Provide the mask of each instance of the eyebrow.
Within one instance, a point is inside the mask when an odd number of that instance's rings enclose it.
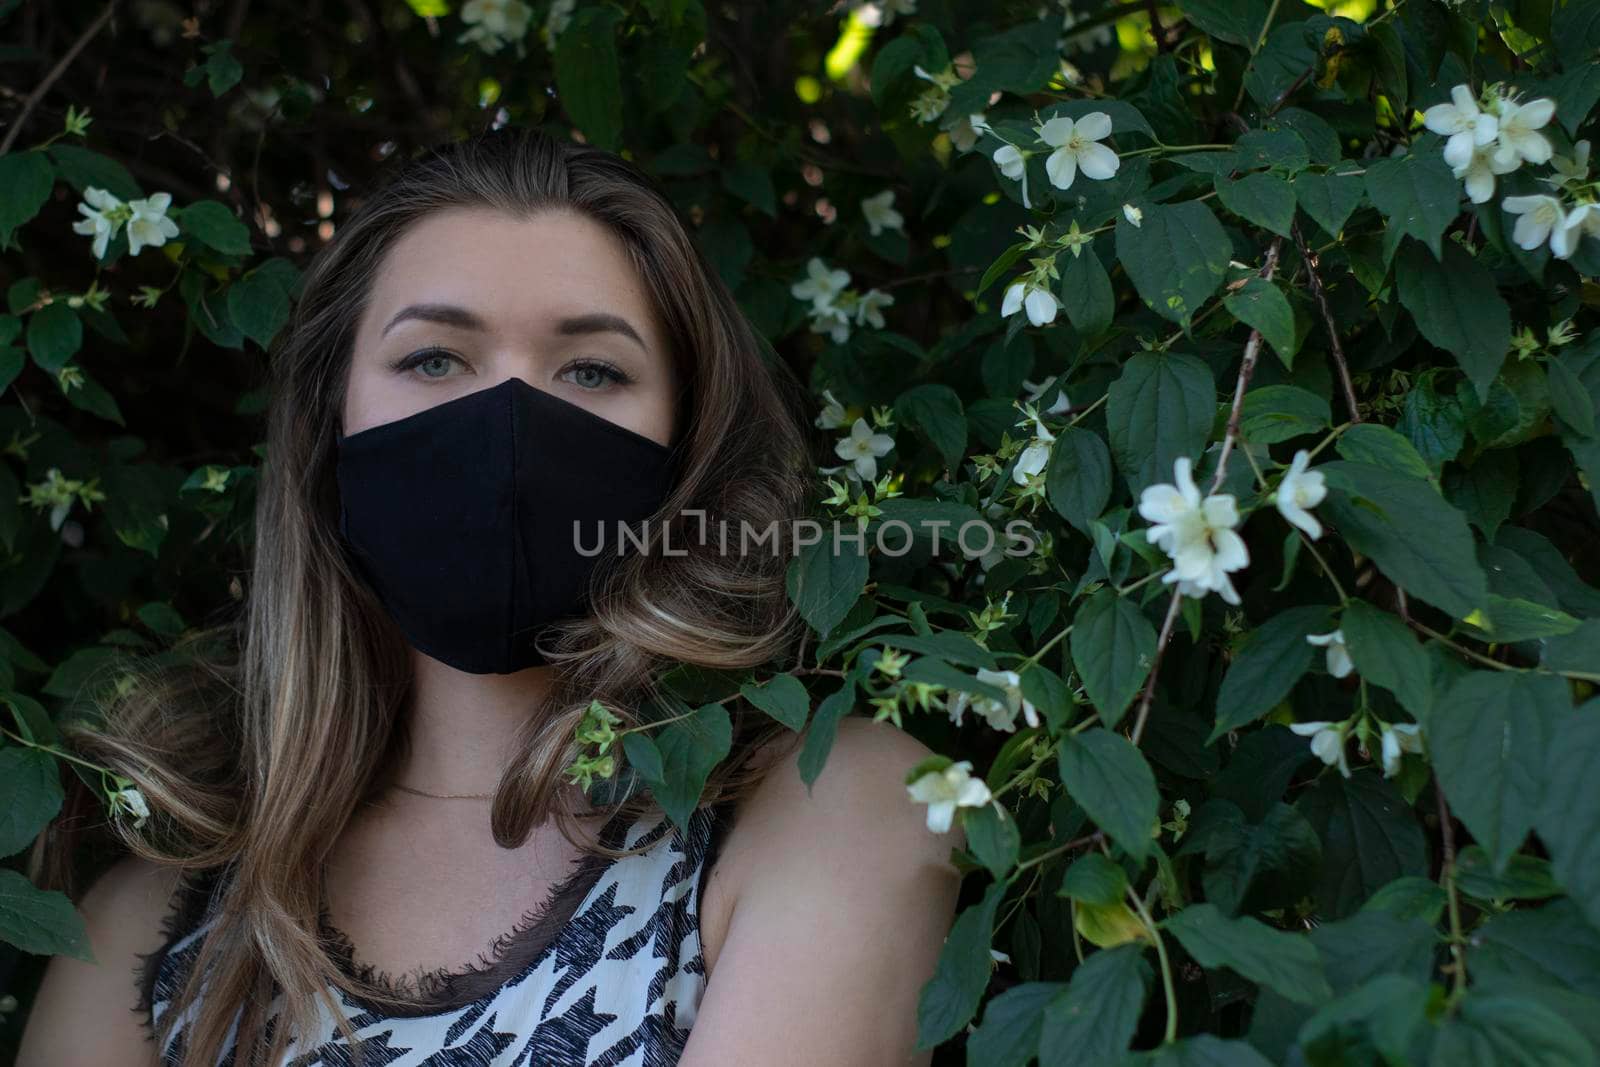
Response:
[[[462,329],[482,332],[488,330],[484,320],[467,308],[450,304],[425,303],[411,305],[398,312],[383,329],[381,336],[385,336],[400,323],[412,319],[437,323]],[[611,332],[630,338],[642,348],[648,348],[641,336],[625,318],[606,312],[591,312],[579,315],[564,317],[556,322],[556,332],[562,335],[582,335]]]

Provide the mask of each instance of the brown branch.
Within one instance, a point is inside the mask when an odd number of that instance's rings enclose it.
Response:
[[[97,35],[114,13],[119,0],[110,0],[99,16],[83,32],[29,96],[0,143],[0,155],[6,154],[11,148],[34,108],[93,37]]]
[[[1216,493],[1224,482],[1228,459],[1239,435],[1243,400],[1257,363],[1262,340],[1259,330],[1252,329],[1244,350],[1222,449],[1219,454],[1216,471],[1209,493]],[[1139,743],[1150,712],[1157,677],[1181,604],[1181,594],[1175,587],[1158,640],[1157,647],[1141,698],[1133,729],[1130,736],[1135,746]],[[1276,237],[1267,251],[1259,276],[1270,282],[1276,270],[1283,238]]]
[[[1351,421],[1358,423],[1362,421],[1351,376],[1324,287],[1316,268],[1315,255],[1308,247],[1296,222],[1292,230],[1298,252],[1307,269],[1311,291],[1320,311],[1326,330],[1331,351],[1350,413]]]

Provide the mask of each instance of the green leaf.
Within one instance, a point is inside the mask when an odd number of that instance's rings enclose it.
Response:
[[[1119,378],[1109,386],[1107,406],[1108,436],[1112,453],[1135,495],[1147,485],[1172,480],[1175,460],[1181,456],[1195,457],[1203,450],[1216,410],[1215,383],[1209,368],[1196,357],[1179,353],[1137,352],[1128,359]]]
[[[1142,754],[1125,737],[1098,726],[1079,735],[1069,735],[1062,740],[1058,753],[1059,771],[1068,793],[1099,827],[1136,860],[1142,862],[1149,852],[1160,803],[1154,777]]]
[[[770,217],[777,218],[777,198],[769,168],[752,160],[738,160],[722,168],[721,177],[724,188]]]
[[[748,682],[740,687],[741,695],[751,704],[774,719],[797,731],[804,727],[811,705],[810,697],[803,684],[793,675],[781,674],[760,685]]]
[[[1059,299],[1074,329],[1086,338],[1096,338],[1110,326],[1115,310],[1115,296],[1105,267],[1091,245],[1078,254],[1060,257],[1057,263],[1062,263]]]
[[[50,146],[48,151],[60,174],[81,197],[90,187],[102,187],[122,201],[141,199],[144,195],[138,183],[123,164],[103,154],[78,145],[58,142]]]
[[[1474,384],[1480,398],[1485,400],[1510,348],[1512,329],[1509,309],[1487,268],[1453,241],[1445,246],[1442,257],[1428,255],[1415,242],[1402,247],[1396,269],[1400,301],[1412,314],[1421,333],[1431,343],[1452,353]]]
[[[899,396],[894,405],[896,416],[901,422],[917,428],[923,432],[939,452],[945,463],[953,470],[959,469],[968,439],[967,421],[960,398],[952,389],[944,385],[924,384],[907,390]]]
[[[1559,729],[1565,735],[1572,720],[1565,682],[1559,678],[1516,672],[1471,671],[1454,680],[1439,698],[1424,725],[1432,763],[1452,809],[1493,859],[1495,872],[1502,872],[1533,826],[1545,797],[1546,747]]]
[[[1513,855],[1505,871],[1499,875],[1494,872],[1491,858],[1480,846],[1470,845],[1458,854],[1456,869],[1457,884],[1462,892],[1486,901],[1518,900],[1537,900],[1560,896],[1563,890],[1553,876],[1550,862],[1540,857],[1521,854]]]
[[[1289,183],[1278,175],[1264,172],[1254,172],[1232,179],[1219,174],[1213,184],[1220,201],[1229,212],[1281,236],[1292,237],[1292,226],[1296,204],[1295,195]]]
[[[1078,610],[1069,639],[1073,658],[1087,694],[1097,710],[1104,725],[1112,729],[1120,722],[1132,698],[1138,693],[1150,671],[1158,639],[1155,629],[1131,600],[1119,596],[1112,587],[1101,589]]]
[[[1473,932],[1467,962],[1475,981],[1490,981],[1501,987],[1553,986],[1600,997],[1600,932],[1586,921],[1577,900],[1559,900],[1538,909],[1521,909],[1499,914]]]
[[[1350,427],[1337,439],[1336,449],[1345,459],[1383,468],[1395,473],[1423,480],[1431,479],[1433,471],[1409,440],[1390,428],[1372,423],[1361,423]]]
[[[1436,384],[1439,374],[1448,372],[1441,368],[1434,368],[1419,374],[1405,398],[1405,405],[1396,428],[1412,445],[1431,471],[1437,474],[1442,464],[1456,457],[1465,443],[1466,433],[1466,417],[1456,396],[1439,393]],[[1362,457],[1346,456],[1356,460]]]
[[[230,317],[243,334],[253,340],[264,350],[269,349],[272,340],[289,317],[291,297],[298,285],[300,278],[298,269],[287,259],[273,257],[245,274],[227,290],[227,300]]]
[[[1412,594],[1461,619],[1487,603],[1487,581],[1477,561],[1472,535],[1463,516],[1440,497],[1427,482],[1365,463],[1336,461],[1318,466],[1331,490],[1323,506],[1351,547],[1374,560],[1385,575]]]
[[[1332,996],[1316,947],[1306,937],[1277,930],[1249,917],[1228,918],[1211,903],[1190,904],[1163,924],[1164,929],[1176,936],[1196,962],[1205,967],[1226,967],[1296,1003],[1315,1004]]]
[[[65,300],[56,300],[34,312],[27,320],[27,343],[36,364],[42,369],[54,375],[78,352],[82,345],[83,327],[77,312],[68,306]]]
[[[1293,180],[1293,190],[1298,206],[1331,236],[1338,236],[1351,215],[1361,202],[1365,190],[1359,174],[1342,173],[1339,169],[1333,169],[1323,174],[1308,170],[1298,173]]]
[[[660,781],[664,775],[662,755],[656,743],[647,732],[629,732],[622,737],[624,751],[630,765],[637,771],[640,776],[650,781]]]
[[[1507,643],[1545,638],[1557,638],[1573,634],[1580,628],[1580,622],[1572,616],[1543,604],[1519,598],[1503,597],[1490,593],[1487,605],[1487,620],[1475,616],[1472,623],[1493,641]]]
[[[1179,6],[1189,21],[1205,33],[1229,43],[1254,49],[1267,23],[1269,5],[1261,0],[1181,0]]]
[[[1204,204],[1190,200],[1169,205],[1152,204],[1144,208],[1142,224],[1136,227],[1124,218],[1117,218],[1115,232],[1117,256],[1146,305],[1160,315],[1185,327],[1221,283],[1231,256],[1231,244],[1219,222]]]
[[[1263,624],[1248,636],[1227,670],[1217,697],[1217,720],[1208,740],[1208,745],[1231,730],[1254,721],[1284,699],[1309,667],[1318,649],[1306,640],[1308,635],[1328,631],[1331,609],[1324,605],[1300,605],[1280,613]]]
[[[686,828],[690,817],[700,801],[709,773],[730,752],[732,737],[731,719],[726,709],[718,704],[708,704],[696,709],[688,718],[674,722],[658,731],[656,743],[661,758],[660,777],[650,781],[654,795],[664,810],[680,828]]]
[[[1530,997],[1471,994],[1462,1000],[1456,1014],[1442,1022],[1433,1046],[1430,1064],[1454,1067],[1593,1067],[1597,1063],[1594,1048],[1560,1016]]]
[[[36,955],[62,955],[93,964],[99,963],[92,951],[84,922],[68,897],[62,892],[40,890],[20,873],[9,869],[0,869],[0,941]]]
[[[918,1050],[930,1049],[959,1032],[973,1017],[989,981],[991,966],[990,948],[995,914],[1007,888],[1006,882],[995,881],[988,886],[981,901],[963,910],[957,917],[941,951],[935,973],[921,989],[918,1004]]]
[[[1565,718],[1557,743],[1548,746],[1544,768],[1544,797],[1537,816],[1537,830],[1550,855],[1552,870],[1557,881],[1568,891],[1595,928],[1600,929],[1600,847],[1600,791],[1593,787],[1594,768],[1600,765],[1600,702],[1591,700],[1576,714]]]
[[[1383,910],[1363,910],[1349,917],[1317,926],[1309,935],[1323,962],[1325,974],[1336,993],[1344,995],[1380,976],[1397,974],[1419,983],[1425,983],[1431,975],[1434,953],[1439,940],[1431,924],[1416,918],[1404,918]]]
[[[1292,369],[1297,348],[1297,337],[1292,310],[1287,299],[1275,284],[1260,277],[1251,277],[1244,286],[1224,298],[1225,307],[1234,317],[1257,330],[1271,346],[1285,366]]]
[[[1066,983],[1033,981],[1014,986],[985,1002],[982,1022],[966,1041],[966,1062],[972,1067],[1027,1067],[1034,1057],[1038,1048],[1046,1007],[1069,988]]]
[[[1200,1034],[1171,1044],[1164,1044],[1153,1050],[1140,1053],[1124,1062],[1127,1067],[1272,1067],[1271,1062],[1265,1058],[1248,1042],[1237,1040],[1225,1040],[1209,1034]]]
[[[1073,862],[1066,872],[1058,896],[1067,896],[1086,903],[1107,907],[1122,901],[1129,884],[1124,870],[1100,852],[1090,851]]]
[[[102,386],[92,378],[85,374],[80,382],[71,387],[65,394],[68,400],[74,407],[91,413],[122,426],[126,425],[115,398]]]
[[[1226,799],[1214,798],[1203,807],[1185,837],[1180,854],[1203,851],[1206,863],[1201,877],[1207,899],[1228,915],[1241,911],[1254,889],[1267,885],[1269,874],[1292,885],[1315,875],[1321,859],[1321,844],[1312,827],[1302,815],[1284,803],[1274,803],[1261,823],[1247,823],[1241,808]]]
[[[232,255],[249,255],[251,251],[250,231],[226,204],[213,200],[196,201],[178,212],[170,213],[178,223],[184,236],[200,242],[223,254]]]
[[[1429,684],[1431,674],[1427,658],[1411,631],[1399,617],[1360,600],[1352,600],[1344,610],[1340,624],[1350,656],[1361,679],[1391,691],[1404,707],[1420,720],[1425,716],[1431,706],[1432,696]]]
[[[1569,362],[1558,355],[1550,358],[1545,364],[1550,386],[1552,408],[1555,414],[1575,432],[1586,437],[1595,436],[1596,416],[1594,401],[1585,385]]]
[[[787,571],[787,592],[802,616],[820,636],[825,637],[843,620],[865,587],[869,571],[868,559],[854,542],[825,535],[820,542],[800,548]]]
[[[1331,424],[1331,410],[1327,400],[1302,388],[1286,385],[1272,385],[1252,389],[1246,393],[1241,409],[1240,427],[1245,439],[1259,445],[1277,444],[1303,435],[1322,431]]]
[[[1448,165],[1437,155],[1420,156],[1414,154],[1372,161],[1366,168],[1365,185],[1369,198],[1387,220],[1388,227],[1385,233],[1385,260],[1391,259],[1402,237],[1409,235],[1424,243],[1437,259],[1441,257],[1441,236],[1460,210],[1461,186]]]
[[[1098,434],[1077,427],[1069,426],[1057,434],[1046,471],[1046,493],[1051,506],[1074,527],[1087,535],[1090,521],[1100,516],[1109,501],[1111,486],[1111,458],[1106,445]]]
[[[806,733],[803,748],[797,762],[802,780],[806,785],[808,793],[824,768],[837,733],[838,723],[855,707],[855,684],[848,681],[843,687],[830,694],[821,701]]]
[[[620,149],[624,122],[622,80],[615,40],[615,27],[624,14],[610,6],[581,6],[557,39],[554,58],[556,83],[565,112],[589,142],[613,152]]]
[[[1294,804],[1318,832],[1323,844],[1323,862],[1318,891],[1319,907],[1328,918],[1339,918],[1356,910],[1382,887],[1401,877],[1426,873],[1428,850],[1421,826],[1396,787],[1371,768],[1360,768],[1348,780],[1335,773],[1326,773]]]
[[[1081,1067],[1109,1066],[1121,1063],[1134,1036],[1152,977],[1150,966],[1143,958],[1143,942],[1122,945],[1094,953],[1074,970],[1068,989],[1049,1004],[1045,1011],[1038,1049],[1041,1064],[1071,1064]]]
[[[35,218],[49,197],[55,183],[55,169],[46,153],[38,150],[9,152],[0,156],[0,188],[7,190],[0,200],[0,249],[10,245],[15,230]]]
[[[18,852],[30,845],[60,809],[64,796],[55,758],[35,748],[22,746],[0,747],[0,856],[7,856]]]
[[[967,850],[998,879],[1002,879],[1017,864],[1021,841],[1016,821],[1006,809],[996,801],[977,807],[961,808],[962,826],[966,836]]]
[[[1274,28],[1268,36],[1265,45],[1257,51],[1244,74],[1245,90],[1255,102],[1270,110],[1318,60],[1318,53],[1308,40],[1306,22],[1291,22]]]

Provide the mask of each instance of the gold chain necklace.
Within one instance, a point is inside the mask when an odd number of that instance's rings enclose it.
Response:
[[[491,793],[443,794],[431,793],[396,783],[393,787],[419,795],[443,799],[454,798],[491,798],[495,795]]]

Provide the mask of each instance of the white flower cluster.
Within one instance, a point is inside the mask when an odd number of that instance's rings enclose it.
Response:
[[[1328,766],[1337,766],[1342,776],[1351,777],[1346,750],[1346,741],[1352,729],[1353,722],[1312,721],[1290,724],[1290,729],[1298,735],[1309,737],[1312,752]],[[1420,753],[1424,752],[1421,725],[1413,723],[1381,723],[1380,759],[1384,777],[1393,777],[1400,771],[1403,752]]]
[[[1215,493],[1202,497],[1192,477],[1192,460],[1182,455],[1174,462],[1174,483],[1151,484],[1142,491],[1138,507],[1140,515],[1152,524],[1146,531],[1146,538],[1170,556],[1174,564],[1163,576],[1163,583],[1176,584],[1182,596],[1199,596],[1216,591],[1227,603],[1237,605],[1241,602],[1228,574],[1249,565],[1248,547],[1236,531],[1240,518],[1233,494]],[[1314,540],[1322,535],[1321,523],[1307,511],[1325,498],[1326,488],[1323,473],[1308,470],[1310,453],[1299,450],[1275,492],[1275,506],[1282,516]]]
[[[880,329],[887,325],[881,310],[894,304],[894,296],[875,288],[862,293],[849,289],[850,275],[846,270],[829,268],[820,257],[811,257],[807,267],[807,277],[791,286],[791,293],[796,299],[810,301],[811,332],[828,334],[835,343],[842,343],[849,338],[853,326],[869,325]]]
[[[1588,175],[1589,142],[1578,141],[1573,158],[1555,157],[1549,140],[1541,131],[1555,115],[1556,102],[1548,97],[1524,101],[1497,85],[1488,87],[1480,97],[1474,97],[1468,84],[1454,86],[1451,102],[1432,106],[1423,113],[1424,126],[1447,139],[1444,158],[1461,180],[1472,203],[1488,203],[1494,196],[1497,177],[1517,171],[1523,164],[1551,164],[1555,174],[1541,180],[1557,188],[1557,195],[1544,194],[1503,198],[1502,209],[1518,216],[1512,240],[1529,252],[1548,242],[1553,256],[1570,259],[1584,235],[1600,237],[1600,192]]]
[[[1039,719],[1035,706],[1022,695],[1020,675],[1016,671],[979,669],[975,672],[977,680],[1004,690],[1006,695],[1004,700],[958,691],[951,700],[948,708],[951,722],[959,728],[965,713],[969,708],[984,717],[990,727],[1003,732],[1014,732],[1019,711],[1030,728],[1038,727]]]
[[[522,0],[467,0],[460,10],[460,17],[470,28],[457,37],[457,43],[475,43],[484,53],[495,54],[507,43],[515,43],[519,58],[526,56],[522,42],[532,20],[532,8]],[[573,3],[555,0],[551,13],[552,17],[557,17],[557,9],[564,8],[563,25],[573,9]]]
[[[135,256],[145,247],[160,247],[169,239],[179,236],[179,227],[166,214],[172,200],[168,192],[158,192],[148,197],[124,202],[102,187],[88,186],[76,210],[86,217],[72,224],[73,232],[93,236],[92,251],[97,260],[104,257],[108,245],[122,226],[126,224],[130,253]]]
[[[841,467],[820,468],[819,473],[832,474],[844,471],[847,477],[855,477],[868,483],[877,479],[877,461],[894,448],[893,436],[875,431],[865,418],[858,417],[851,421],[844,407],[829,390],[823,390],[825,404],[814,422],[817,427],[831,430],[850,426],[850,433],[836,441],[834,453],[847,462]],[[888,418],[884,415],[879,424],[886,424]]]
[[[1045,163],[1047,177],[1054,187],[1061,190],[1070,188],[1079,172],[1092,180],[1109,180],[1119,171],[1120,159],[1112,149],[1099,143],[1112,133],[1112,121],[1106,113],[1094,110],[1075,120],[1066,116],[1057,116],[1035,127],[1037,142],[1052,150]],[[1028,158],[1043,150],[1022,148],[1008,143],[995,151],[992,158],[1005,177],[1020,181],[1024,207],[1031,207],[1028,194],[1026,165]]]

